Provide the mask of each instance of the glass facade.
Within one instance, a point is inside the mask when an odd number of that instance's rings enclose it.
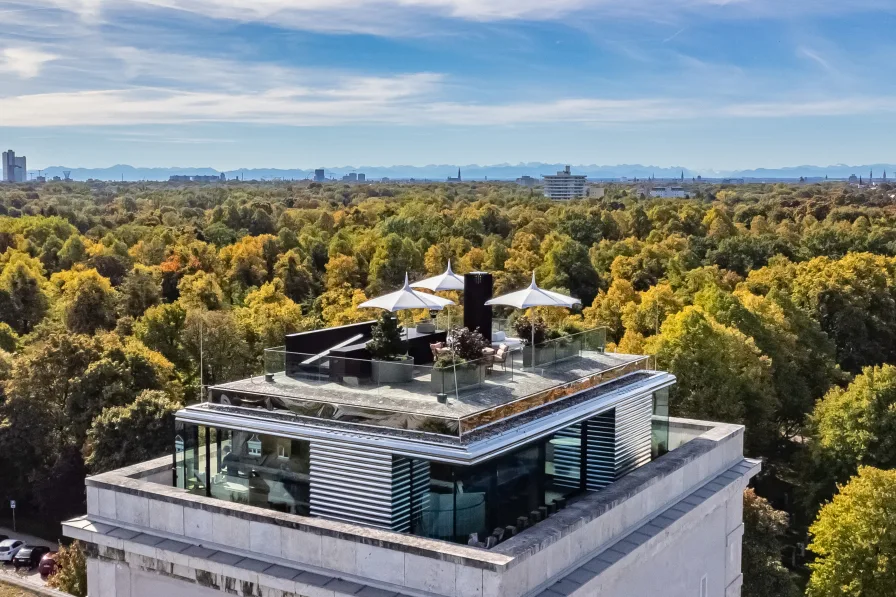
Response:
[[[176,486],[196,494],[290,513],[307,515],[309,511],[309,442],[241,431],[211,428],[177,422],[175,452]]]
[[[669,450],[669,387],[658,390],[653,393],[652,439],[651,454],[654,459],[668,452]]]
[[[529,525],[555,510],[557,503],[599,486],[594,471],[607,471],[612,481],[614,474],[613,439],[607,445],[594,439],[602,432],[601,417],[614,417],[612,410],[476,465],[460,466],[432,462],[411,468],[410,499],[404,498],[411,506],[411,534],[466,544],[473,538],[484,543],[496,530],[518,525],[521,518]],[[310,511],[310,442],[269,435],[200,426],[177,422],[175,436],[175,485],[194,494],[307,516]],[[669,394],[667,388],[652,393],[651,455],[654,459],[669,450]],[[417,470],[428,471],[428,478],[417,482],[412,478]]]
[[[481,542],[496,529],[517,525],[519,517],[542,516],[538,509],[583,490],[580,465],[569,467],[557,445],[575,445],[577,459],[581,449],[580,439],[572,439],[565,435],[557,434],[483,463],[472,466],[454,466],[435,463],[430,463],[430,485],[425,490],[429,495],[423,497],[421,510],[415,515],[412,530],[413,534],[462,543],[467,543],[473,534]]]

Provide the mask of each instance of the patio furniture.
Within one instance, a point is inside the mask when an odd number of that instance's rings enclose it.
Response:
[[[451,349],[445,345],[447,344],[441,342],[430,344],[430,346],[434,360],[437,360],[440,356],[445,355],[451,355]]]
[[[502,331],[492,332],[492,347],[496,349],[503,345],[504,345],[511,351],[518,349],[523,346],[523,341],[518,338],[508,337],[505,332]]]
[[[510,352],[510,348],[505,344],[502,343],[491,357],[488,372],[490,373],[496,363],[500,363],[506,372],[506,365],[507,357]]]

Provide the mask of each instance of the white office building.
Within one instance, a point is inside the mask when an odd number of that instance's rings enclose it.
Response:
[[[652,197],[667,198],[688,198],[688,193],[684,188],[679,186],[656,186],[651,189],[650,194]]]
[[[587,176],[583,175],[575,175],[571,174],[571,168],[567,165],[563,171],[559,171],[556,175],[544,175],[544,196],[554,200],[568,200],[582,197],[586,195],[586,186]]]

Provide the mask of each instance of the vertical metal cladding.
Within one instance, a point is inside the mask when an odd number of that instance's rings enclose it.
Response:
[[[612,409],[585,422],[587,426],[587,490],[600,490],[651,460],[651,436],[652,398],[651,394],[629,398],[618,404]]]
[[[330,441],[312,441],[310,448],[310,515],[331,519],[363,524],[404,532],[409,531],[412,513],[412,486],[416,488],[429,485],[429,466],[427,462],[394,456],[385,450],[369,449],[359,452],[356,448]],[[414,491],[414,508],[421,509],[424,505],[422,491]]]

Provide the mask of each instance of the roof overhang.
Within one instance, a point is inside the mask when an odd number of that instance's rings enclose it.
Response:
[[[337,441],[344,445],[353,445],[362,450],[367,447],[386,449],[396,455],[460,465],[472,465],[492,458],[528,443],[552,434],[559,430],[614,408],[616,404],[633,396],[651,393],[674,384],[677,379],[667,372],[654,372],[646,378],[585,401],[467,444],[455,444],[390,434],[388,430],[371,428],[370,432],[359,429],[325,425],[325,421],[313,424],[304,424],[299,421],[286,421],[266,415],[267,411],[235,407],[225,411],[206,408],[201,404],[184,408],[176,413],[176,419],[180,422],[225,429],[245,431],[308,441]]]

